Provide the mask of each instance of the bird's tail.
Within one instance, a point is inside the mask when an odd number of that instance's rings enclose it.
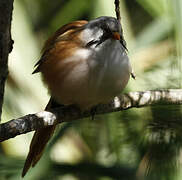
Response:
[[[27,172],[32,165],[33,168],[40,159],[42,155],[47,143],[53,134],[55,129],[56,125],[55,125],[40,129],[35,132],[31,142],[29,152],[26,160],[24,166],[22,173],[22,177],[24,177]],[[45,110],[48,110],[53,107],[52,98],[51,98]]]

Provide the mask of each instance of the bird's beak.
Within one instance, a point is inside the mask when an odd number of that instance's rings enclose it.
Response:
[[[120,40],[120,36],[119,32],[113,32],[112,34],[112,38],[116,40]]]

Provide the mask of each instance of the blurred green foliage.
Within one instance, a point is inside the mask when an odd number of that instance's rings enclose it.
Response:
[[[45,154],[37,166],[26,175],[25,180],[61,179],[66,180],[87,180],[134,179],[135,173],[139,180],[148,179],[161,180],[182,179],[181,157],[182,136],[181,129],[181,107],[172,106],[164,107],[160,107],[133,109],[125,111],[96,117],[94,121],[90,119],[85,119],[72,123],[64,124],[59,127],[56,134],[46,150]],[[35,62],[39,59],[41,48],[45,40],[57,29],[64,24],[74,20],[83,19],[89,20],[99,16],[115,16],[114,7],[114,0],[61,0],[57,1],[41,0],[16,0],[14,6],[12,30],[12,35],[15,42],[13,51],[10,57],[9,64],[10,75],[7,82],[3,112],[3,120],[6,121],[29,113],[33,113],[42,110],[48,101],[49,97],[46,89],[41,81],[40,75],[31,75]],[[181,88],[182,52],[182,1],[178,0],[157,0],[153,1],[149,0],[121,0],[121,6],[122,24],[129,51],[129,55],[133,65],[133,68],[137,76],[137,81],[131,79],[125,92],[130,91],[142,91],[150,89]],[[0,145],[0,180],[19,180],[25,157],[27,153],[32,133],[11,139],[5,142]]]

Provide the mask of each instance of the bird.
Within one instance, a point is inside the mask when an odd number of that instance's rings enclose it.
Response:
[[[70,105],[74,105],[83,111],[88,110],[97,105],[102,103],[103,104],[107,103],[115,97],[120,94],[127,84],[129,80],[130,76],[134,77],[128,56],[128,52],[124,38],[121,24],[116,18],[108,16],[102,16],[89,21],[83,20],[75,21],[67,24],[58,29],[45,43],[40,60],[35,65],[35,69],[32,74],[41,72],[43,80],[46,85],[51,96],[50,100],[45,110],[61,105],[67,106]],[[31,166],[34,167],[41,157],[47,143],[53,134],[56,126],[54,125],[42,129],[36,130],[32,139],[29,152],[24,165],[22,173],[23,178]]]

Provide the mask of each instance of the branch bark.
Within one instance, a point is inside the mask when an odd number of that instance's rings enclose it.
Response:
[[[114,4],[115,2],[115,10],[116,16],[119,22],[121,21],[120,10],[120,0],[115,0]]]
[[[13,7],[13,0],[1,0],[0,3],[0,121],[1,119],[2,108],[3,102],[4,92],[5,82],[7,78],[8,72],[8,56],[12,49],[12,46],[13,42],[11,38],[11,23]]]
[[[86,117],[90,117],[90,111],[81,112],[78,108],[71,106],[56,108],[49,111],[51,112],[45,111],[39,112],[35,114],[30,114],[7,122],[0,125],[0,142],[14,137],[18,135],[27,133],[31,131],[37,130],[41,128],[64,122],[68,122],[73,120],[77,120]],[[143,92],[132,92],[118,96],[113,101],[108,104],[104,105],[98,105],[95,111],[95,114],[101,114],[115,112],[125,110],[131,108],[139,108],[148,106],[161,105],[182,105],[182,89],[170,89],[166,90],[147,91]]]

